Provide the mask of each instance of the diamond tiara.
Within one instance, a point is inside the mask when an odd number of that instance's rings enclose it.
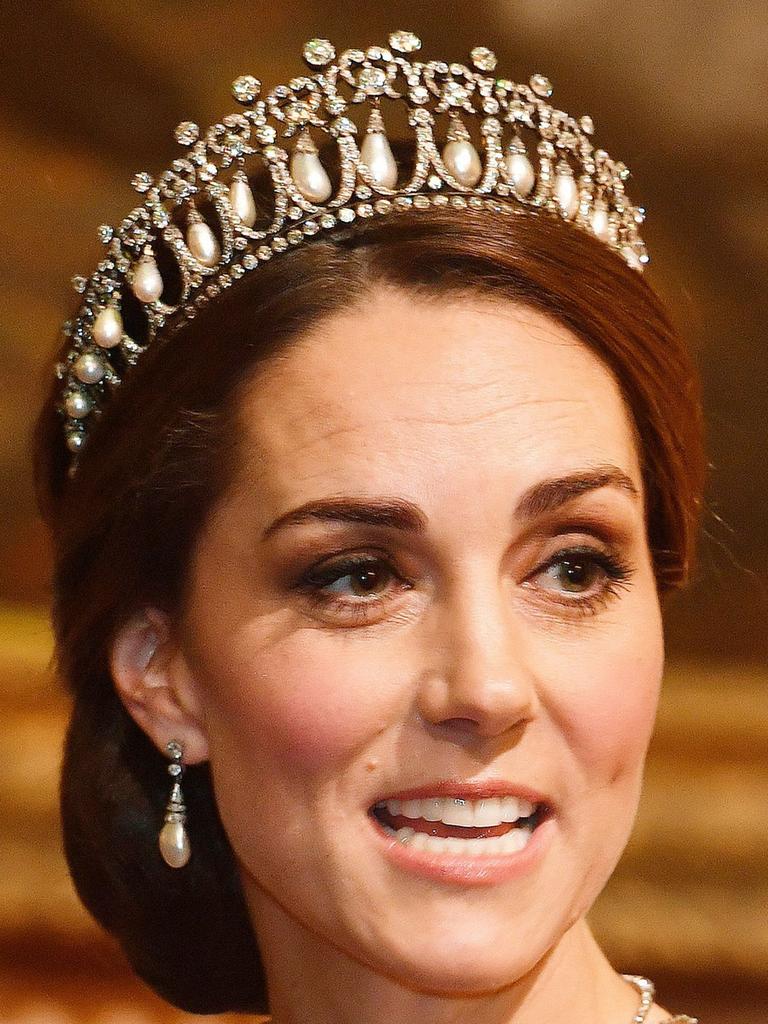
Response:
[[[330,41],[316,38],[304,44],[303,56],[312,71],[262,95],[260,80],[245,74],[233,83],[233,94],[245,110],[228,115],[205,131],[189,120],[177,125],[174,138],[189,152],[156,177],[139,171],[131,184],[145,199],[115,228],[103,224],[97,231],[107,251],[91,277],[74,277],[73,286],[84,297],[78,315],[63,326],[72,346],[55,371],[62,384],[59,406],[74,471],[90,425],[162,327],[168,335],[248,271],[316,235],[363,218],[434,207],[490,209],[502,215],[539,208],[583,228],[619,254],[635,270],[641,271],[649,256],[637,230],[646,212],[625,197],[626,166],[592,145],[593,123],[590,117],[573,118],[547,102],[552,94],[551,81],[537,73],[524,85],[494,75],[497,60],[492,50],[477,46],[470,52],[471,65],[413,59],[422,42],[410,31],[391,33],[388,45],[346,50],[338,58]],[[404,102],[416,145],[413,168],[399,168],[386,135],[384,112],[387,100]],[[336,141],[341,176],[335,188],[310,130]],[[248,175],[266,170],[274,209],[261,219]],[[367,124],[360,147],[351,113],[359,104],[366,104]],[[141,326],[128,335],[123,315],[130,304],[141,311]],[[467,123],[478,126],[483,156],[473,143]],[[168,275],[175,276],[174,295],[169,295]],[[171,259],[158,267],[161,248]],[[295,138],[289,151],[280,143]]]

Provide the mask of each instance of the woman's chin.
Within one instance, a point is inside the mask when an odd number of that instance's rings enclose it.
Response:
[[[386,964],[378,963],[377,967],[404,987],[430,995],[453,997],[477,997],[490,994],[511,986],[527,975],[546,954],[546,946],[536,950],[527,942],[508,948],[487,945],[484,941],[441,943],[435,947],[411,947],[400,956],[393,956]]]

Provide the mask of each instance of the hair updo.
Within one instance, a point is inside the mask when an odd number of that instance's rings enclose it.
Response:
[[[635,429],[646,495],[647,532],[658,588],[662,593],[683,583],[691,568],[704,473],[698,380],[684,345],[648,282],[605,245],[586,232],[529,209],[506,218],[485,210],[460,211],[430,208],[357,223],[316,238],[245,275],[166,342],[158,337],[94,425],[75,478],[66,478],[70,457],[55,408],[59,387],[57,380],[37,423],[35,447],[38,502],[55,540],[53,617],[58,671],[75,698],[65,746],[61,794],[65,852],[79,896],[96,919],[119,940],[136,972],[163,997],[184,1010],[196,1012],[267,1011],[266,984],[232,852],[218,815],[207,765],[188,767],[184,787],[194,854],[183,871],[166,867],[156,845],[168,794],[165,759],[128,715],[117,695],[110,675],[109,652],[116,634],[133,613],[150,604],[172,615],[182,606],[192,551],[209,511],[226,490],[238,463],[238,404],[256,367],[317,321],[355,302],[379,282],[430,298],[472,292],[534,308],[570,330],[614,373]]]

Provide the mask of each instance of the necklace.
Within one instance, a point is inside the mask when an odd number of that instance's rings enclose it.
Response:
[[[655,987],[651,981],[641,976],[626,975],[621,976],[634,987],[640,994],[640,1003],[636,1012],[630,1024],[644,1024],[654,1001]],[[698,1024],[697,1019],[682,1015],[668,1019],[664,1024]]]
[[[631,975],[626,974],[622,977],[640,992],[640,1003],[636,1012],[632,1020],[631,1024],[644,1024],[654,1000],[655,988],[651,981],[641,976]]]

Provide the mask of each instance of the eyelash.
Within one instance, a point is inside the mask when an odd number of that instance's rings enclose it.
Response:
[[[391,592],[370,598],[348,599],[329,593],[327,587],[349,575],[368,569],[385,569],[388,576],[401,581],[402,589],[412,589],[413,584],[399,575],[389,560],[382,555],[351,555],[325,566],[313,567],[301,577],[294,587],[316,606],[328,611],[339,612],[354,623],[368,622],[369,610],[381,608],[395,597]],[[622,589],[627,589],[634,571],[630,564],[617,555],[586,546],[570,546],[555,553],[526,578],[525,584],[561,563],[577,561],[604,572],[604,580],[599,591],[585,596],[547,598],[574,614],[584,617],[595,614],[617,597]]]

